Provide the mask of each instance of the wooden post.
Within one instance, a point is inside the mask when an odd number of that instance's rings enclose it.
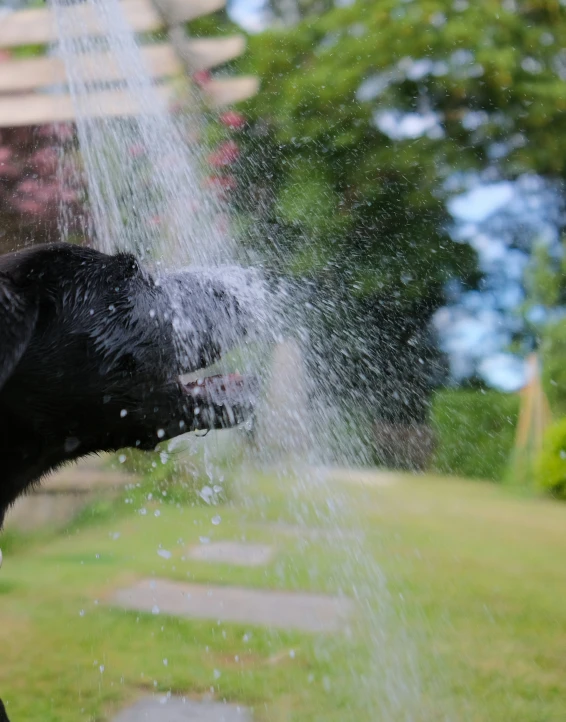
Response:
[[[520,406],[511,471],[512,477],[510,481],[515,484],[526,486],[530,485],[533,471],[533,463],[542,450],[545,430],[551,421],[551,414],[549,404],[542,385],[540,363],[537,354],[532,354],[527,358],[528,378],[527,382],[520,392]]]

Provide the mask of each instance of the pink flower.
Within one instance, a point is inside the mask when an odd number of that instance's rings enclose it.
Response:
[[[74,137],[74,126],[70,123],[55,123],[46,125],[40,127],[39,134],[41,137],[52,138],[56,138],[62,142],[70,140]]]
[[[0,179],[5,180],[15,180],[21,176],[21,169],[18,164],[9,160],[12,156],[10,149],[6,149],[0,148],[0,151],[9,151],[8,153],[4,152],[0,158]]]
[[[44,215],[47,209],[45,205],[31,198],[16,198],[12,200],[12,205],[15,210],[22,214],[31,215]]]
[[[61,189],[59,192],[59,197],[62,202],[68,203],[72,203],[78,201],[78,195],[77,191],[70,189]]]
[[[226,127],[236,130],[241,129],[246,123],[246,119],[242,114],[232,110],[231,111],[227,111],[221,114],[219,118],[220,122]]]
[[[39,189],[33,194],[33,198],[38,201],[46,204],[55,203],[59,200],[60,187],[57,182],[42,183]]]
[[[202,88],[206,86],[211,80],[211,75],[209,71],[201,70],[194,73],[192,77],[194,81],[198,86]]]
[[[36,193],[40,189],[42,185],[40,181],[33,179],[26,179],[17,185],[16,191],[21,194],[30,195]]]
[[[10,160],[13,154],[13,153],[12,149],[6,146],[0,146],[0,164],[2,164]]]
[[[58,165],[58,154],[55,148],[49,147],[45,147],[33,154],[29,160],[29,165],[33,166],[42,175],[49,175],[56,172]]]
[[[214,153],[209,156],[209,162],[214,167],[220,167],[232,164],[237,160],[240,154],[239,148],[235,141],[231,140],[223,143],[220,146]]]

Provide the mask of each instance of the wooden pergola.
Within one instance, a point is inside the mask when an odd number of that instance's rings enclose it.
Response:
[[[160,95],[168,102],[173,101],[175,94],[174,79],[181,75],[214,68],[239,56],[245,49],[245,38],[241,35],[213,38],[191,38],[184,36],[183,23],[219,10],[226,4],[224,0],[120,0],[124,15],[136,33],[147,33],[162,30],[166,31],[167,41],[142,45],[142,52]],[[66,73],[62,62],[55,57],[45,56],[31,59],[11,60],[0,63],[0,128],[28,126],[74,121],[74,110],[71,96],[65,90]],[[3,17],[0,23],[0,49],[11,49],[29,45],[48,45],[56,40],[55,21],[50,9],[31,9],[11,13]],[[202,89],[205,101],[213,107],[223,107],[246,99],[257,93],[258,81],[253,75],[222,78],[211,78]],[[93,112],[114,116],[129,115],[136,113],[135,100],[119,90],[108,90],[93,96]],[[92,79],[114,81],[121,80],[121,72],[109,54],[97,53],[82,60]],[[67,12],[78,14],[77,21],[94,36],[101,33],[97,20],[87,5],[78,4]]]

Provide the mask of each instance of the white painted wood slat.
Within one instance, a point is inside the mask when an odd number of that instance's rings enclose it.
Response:
[[[56,40],[56,29],[51,11],[46,8],[19,11],[1,15],[0,20],[0,47],[7,48],[33,44],[48,44]],[[157,30],[164,25],[162,16],[149,0],[120,0],[125,17],[135,32],[147,32]],[[214,12],[224,7],[226,0],[163,0],[163,7],[172,22],[186,22]],[[100,33],[99,23],[89,7],[78,5],[68,11],[77,15],[77,22],[73,24],[82,31],[86,28],[94,35]]]
[[[0,93],[25,92],[66,83],[66,75],[64,65],[57,57],[46,57],[0,62]],[[245,40],[242,35],[207,39],[190,39],[185,42],[185,49],[187,60],[194,71],[212,68],[236,57],[242,53],[245,48]],[[143,46],[142,53],[152,77],[156,79],[169,77],[183,73],[185,68],[172,47],[168,43]],[[82,75],[94,81],[123,79],[123,74],[109,54],[100,53],[86,57],[80,61],[83,66]]]

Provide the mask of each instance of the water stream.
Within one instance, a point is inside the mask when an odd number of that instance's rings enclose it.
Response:
[[[183,114],[172,115],[158,85],[153,82],[137,40],[124,18],[118,0],[87,0],[83,3],[97,19],[99,33],[91,36],[76,10],[77,5],[66,0],[50,0],[58,28],[58,42],[53,51],[64,61],[75,110],[78,147],[67,148],[63,156],[67,177],[80,176],[86,185],[89,211],[84,230],[93,245],[105,252],[130,251],[163,270],[191,267],[196,272],[221,273],[239,283],[234,264],[251,265],[250,255],[231,227],[229,212],[213,192],[206,190],[204,160],[206,152],[200,141],[206,120],[197,96],[185,95]],[[348,679],[327,679],[327,685],[341,685],[350,692],[343,722],[355,719],[386,722],[444,719],[438,710],[431,712],[423,702],[414,634],[405,627],[402,601],[391,592],[377,560],[368,553],[347,486],[333,483],[323,466],[333,455],[334,439],[328,430],[338,414],[331,385],[310,378],[301,361],[301,345],[309,341],[309,322],[299,307],[300,291],[281,282],[269,292],[261,281],[253,301],[264,336],[239,349],[238,370],[256,372],[265,380],[268,393],[260,417],[255,445],[247,445],[239,493],[243,507],[267,518],[270,497],[257,492],[250,469],[268,469],[270,478],[278,479],[276,493],[284,493],[284,521],[306,529],[315,526],[324,536],[325,551],[335,553],[336,565],[331,574],[341,593],[358,601],[361,622],[350,629],[351,655],[340,664]],[[318,653],[323,659],[344,652],[343,644],[324,637],[319,643]],[[107,115],[119,92],[121,103],[134,111],[126,117]],[[100,81],[100,64],[107,61],[113,69],[114,81]],[[345,449],[342,459],[355,464],[358,451],[352,446]],[[213,463],[209,461],[210,487],[221,484]],[[332,358],[325,359],[327,379],[337,379]],[[63,212],[61,226],[63,236],[67,226]],[[292,578],[292,570],[286,569],[281,575]]]

